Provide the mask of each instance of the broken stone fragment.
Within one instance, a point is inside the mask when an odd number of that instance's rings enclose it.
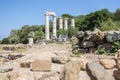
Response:
[[[70,61],[71,60],[67,57],[52,57],[52,61],[53,63],[64,64]]]
[[[22,62],[21,64],[20,62],[20,67],[25,68],[30,68],[30,66],[31,62]]]
[[[101,59],[99,60],[102,65],[103,65],[105,69],[111,69],[115,67],[116,63],[114,59]]]
[[[3,73],[8,72],[13,70],[13,67],[12,67],[8,65],[1,65],[0,68],[0,73]]]

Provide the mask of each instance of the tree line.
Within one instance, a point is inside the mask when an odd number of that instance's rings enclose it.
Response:
[[[97,28],[103,31],[116,30],[120,29],[120,9],[118,9],[114,12],[111,12],[107,9],[103,9],[101,10],[97,10],[99,11],[92,12],[86,15],[83,15],[75,16],[68,14],[64,14],[60,16],[64,18],[66,17],[70,19],[68,19],[68,24],[72,23],[70,22],[71,18],[75,18],[75,29],[71,29],[73,28],[69,25],[69,27],[67,31],[63,30],[64,29],[59,29],[59,25],[57,25],[57,36],[62,35],[68,35],[69,39],[70,38],[74,35],[75,35],[77,31],[82,30],[82,31],[91,30],[95,30],[93,29]],[[28,43],[28,37],[33,37],[35,42],[40,41],[38,40],[44,39],[45,31],[45,25],[31,25],[33,26],[27,25],[25,25],[20,28],[22,29],[16,30],[11,30],[11,32],[9,36],[0,41],[0,43],[5,44],[14,44],[21,43],[25,44]],[[52,21],[50,21],[50,36],[52,33]],[[57,19],[57,23],[59,20],[60,19]]]

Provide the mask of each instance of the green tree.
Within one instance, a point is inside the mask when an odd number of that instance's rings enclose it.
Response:
[[[118,8],[114,14],[115,16],[115,20],[116,20],[120,21],[120,8],[119,9]]]
[[[16,44],[20,42],[20,38],[18,34],[18,30],[12,30],[9,37],[8,37],[10,45],[11,44]]]
[[[35,34],[35,41],[39,40],[44,39],[44,32],[40,31],[36,31]]]
[[[111,19],[109,18],[108,20],[100,23],[100,27],[101,26],[99,29],[103,31],[108,31],[118,29],[117,23],[116,23]]]
[[[80,16],[76,16],[75,19],[75,25],[77,28],[80,27],[81,23],[85,18],[85,16],[83,15],[78,15]]]
[[[28,33],[28,37],[30,38],[32,38],[30,37],[35,38],[35,32],[32,31]]]
[[[81,23],[80,29],[83,30],[94,30],[95,27],[99,28],[100,27],[101,27],[100,23],[106,21],[110,18],[111,18],[110,13],[107,9],[103,9],[99,11],[97,11],[93,13],[88,14],[85,18]]]
[[[20,40],[20,42],[24,44],[28,43],[28,33],[30,33],[31,29],[30,31],[30,26],[28,25],[23,26],[19,31],[21,33],[19,34],[21,42]]]
[[[20,42],[20,39],[18,35],[15,35],[11,36],[7,39],[9,39],[9,43],[12,44],[16,44]]]
[[[75,35],[78,30],[77,28],[73,29],[70,25],[68,28],[68,37],[70,38]]]
[[[9,44],[9,39],[7,38],[5,38],[2,40],[2,44]]]
[[[59,29],[58,31],[57,29],[57,36],[62,35],[67,35],[68,33],[68,31],[63,29]]]
[[[2,44],[2,40],[0,40],[0,44]]]

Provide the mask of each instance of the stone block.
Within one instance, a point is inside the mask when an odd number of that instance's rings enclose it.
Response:
[[[105,51],[109,51],[113,49],[113,48],[111,43],[105,43],[100,45],[99,46],[98,44],[97,49],[103,49],[104,47]]]
[[[120,32],[118,31],[110,31],[106,33],[106,39],[108,42],[112,42],[120,40]]]
[[[68,63],[67,62],[65,66],[64,79],[61,80],[79,80],[79,76],[80,68],[81,66],[79,61],[77,60],[70,60],[72,61]]]
[[[96,46],[96,44],[94,42],[90,41],[85,41],[82,43],[82,47],[85,48],[91,48],[92,46],[92,48]]]
[[[99,60],[102,65],[103,65],[105,69],[111,69],[115,67],[116,63],[114,59],[101,59]]]
[[[119,70],[115,70],[114,73],[115,80],[120,80],[120,68],[117,69]]]
[[[78,44],[79,43],[79,39],[76,37],[72,37],[70,41],[72,44]]]
[[[99,62],[95,61],[93,62],[88,62],[87,67],[87,71],[89,74],[91,78],[91,80],[104,80],[105,70],[104,68]]]
[[[112,72],[114,71],[110,71],[108,72],[98,61],[94,61],[92,62],[88,62],[87,66],[87,70],[86,70],[89,75],[91,78],[91,80],[115,80],[113,76],[114,75],[109,73],[114,73]]]
[[[86,70],[86,65],[88,62],[87,58],[83,56],[80,57],[81,64],[81,68],[82,70]]]
[[[55,63],[60,64],[64,64],[70,61],[71,60],[67,57],[61,56],[63,57],[52,57],[52,62]]]
[[[80,39],[86,34],[82,31],[78,31],[76,35],[75,36]]]
[[[51,69],[51,64],[52,66],[51,60],[45,60],[40,59],[33,61],[31,64],[32,71],[50,71]]]

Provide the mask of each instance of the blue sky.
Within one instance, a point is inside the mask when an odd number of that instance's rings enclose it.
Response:
[[[9,35],[11,30],[14,29],[19,29],[24,25],[40,25],[45,23],[45,18],[44,13],[47,11],[54,11],[58,17],[63,14],[65,13],[73,15],[84,15],[94,11],[99,10],[105,8],[112,12],[115,12],[116,9],[120,8],[120,0],[0,0],[0,39],[1,39],[8,36]]]

